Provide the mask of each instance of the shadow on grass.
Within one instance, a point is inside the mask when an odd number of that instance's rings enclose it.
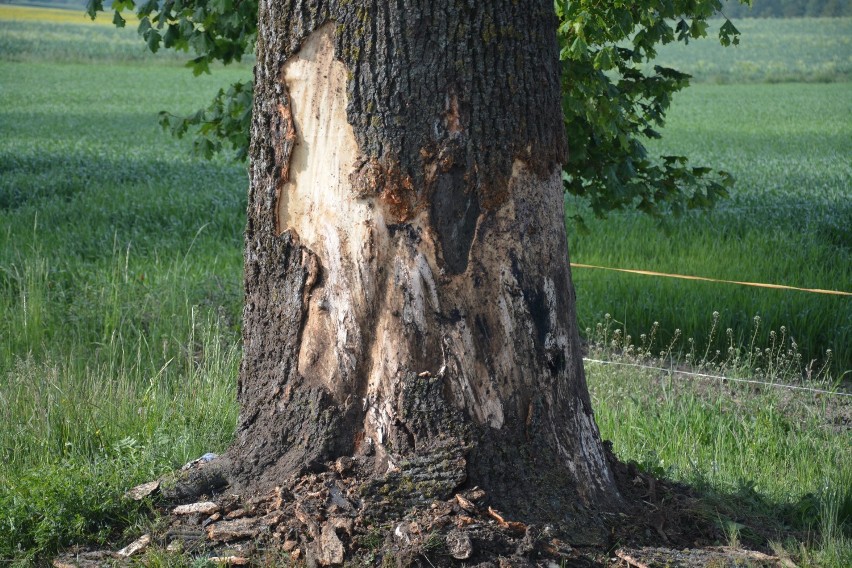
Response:
[[[852,492],[848,488],[832,491],[827,488],[822,494],[808,493],[790,502],[778,502],[760,494],[750,481],[741,481],[733,491],[722,491],[701,480],[691,485],[656,477],[660,473],[631,462],[615,466],[618,485],[630,502],[638,505],[640,522],[622,537],[627,544],[644,546],[697,547],[720,545],[772,552],[773,544],[794,541],[810,548],[819,546],[823,538],[852,537]]]

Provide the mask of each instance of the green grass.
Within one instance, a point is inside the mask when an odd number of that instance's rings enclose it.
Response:
[[[207,162],[189,156],[189,143],[171,139],[156,126],[157,111],[189,112],[204,104],[222,84],[249,77],[248,66],[217,70],[212,77],[192,78],[189,71],[136,49],[136,33],[87,24],[0,22],[0,458],[0,559],[27,565],[72,542],[126,542],[145,522],[148,506],[125,503],[122,492],[206,452],[227,447],[236,421],[235,383],[239,358],[242,246],[247,178],[244,166],[223,159]],[[849,101],[841,85],[701,86],[678,98],[664,141],[670,149],[736,172],[741,182],[734,199],[711,217],[670,222],[667,234],[645,219],[626,214],[592,226],[591,236],[573,237],[574,260],[812,286],[849,288],[849,164]],[[704,493],[705,514],[724,522],[745,524],[743,539],[760,541],[765,523],[798,562],[807,566],[847,566],[852,552],[847,514],[851,476],[849,407],[826,397],[799,397],[783,392],[675,382],[663,376],[609,367],[589,366],[589,381],[602,431],[622,458],[635,460],[646,469],[698,485]],[[653,318],[700,338],[715,308],[748,344],[753,312],[761,312],[765,326],[787,325],[803,345],[848,347],[849,300],[691,284],[576,271],[582,325],[591,327],[608,311],[638,332]]]
[[[852,401],[836,397],[716,381],[700,381],[679,375],[587,364],[587,375],[601,436],[612,441],[619,458],[634,461],[644,470],[697,487],[702,495],[694,513],[718,524],[739,526],[741,542],[752,546],[776,542],[803,566],[848,566],[852,559],[852,436],[843,422],[852,414]]]
[[[712,213],[667,220],[663,226],[636,213],[615,214],[607,220],[591,222],[589,235],[571,231],[572,262],[791,286],[852,291],[852,133],[852,101],[849,83],[831,84],[757,84],[724,86],[697,84],[677,97],[661,140],[650,147],[661,154],[677,153],[689,156],[695,164],[709,164],[732,172],[738,180],[732,197]],[[754,314],[763,317],[764,344],[769,330],[787,326],[806,359],[824,359],[825,350],[831,349],[837,374],[852,368],[852,298],[642,276],[575,268],[574,272],[581,328],[590,327],[608,312],[637,336],[658,320],[665,335],[680,327],[685,335],[704,342],[713,310],[721,312],[721,328],[731,327],[740,339],[746,339]],[[580,203],[568,200],[569,215]]]
[[[8,61],[64,63],[69,62],[85,63],[157,61],[161,64],[184,64],[187,58],[185,53],[162,49],[156,55],[150,52],[136,31],[138,20],[130,13],[125,13],[126,27],[117,29],[112,23],[112,18],[108,13],[100,14],[94,21],[89,19],[82,7],[78,9],[56,9],[14,5],[0,5],[0,59]]]
[[[204,104],[224,82],[249,77],[249,67],[220,70],[215,77],[193,78],[190,72],[144,54],[132,65],[110,54],[121,44],[106,36],[93,38],[91,24],[27,24],[26,31],[37,38],[42,25],[50,49],[20,57],[21,50],[0,50],[0,326],[0,558],[24,561],[69,542],[119,538],[124,527],[133,527],[147,509],[124,502],[120,496],[135,483],[149,480],[208,451],[222,451],[230,440],[236,419],[235,382],[239,359],[242,247],[247,178],[244,166],[224,160],[205,162],[189,156],[190,143],[174,141],[159,129],[157,111],[189,112]],[[56,53],[77,49],[97,64],[55,63]],[[0,42],[17,41],[0,30]]]

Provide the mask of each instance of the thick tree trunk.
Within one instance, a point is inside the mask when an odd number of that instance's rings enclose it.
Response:
[[[229,482],[242,491],[261,491],[281,484],[286,477],[321,468],[341,456],[354,456],[361,472],[374,479],[373,488],[408,505],[420,498],[445,497],[464,484],[485,487],[492,501],[530,519],[565,519],[616,506],[619,500],[594,420],[583,373],[564,225],[560,164],[566,153],[561,115],[556,21],[551,0],[429,1],[261,0],[246,252],[246,296],[243,363],[239,383],[240,417],[236,442],[227,455]]]

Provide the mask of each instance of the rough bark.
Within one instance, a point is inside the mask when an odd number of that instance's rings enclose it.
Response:
[[[583,524],[590,511],[616,507],[619,500],[594,420],[582,368],[563,215],[560,164],[566,152],[561,120],[556,22],[551,1],[375,0],[371,2],[288,0],[261,0],[255,90],[245,268],[244,356],[239,383],[240,416],[236,441],[223,461],[223,479],[240,491],[264,491],[308,470],[320,471],[336,458],[352,455],[369,480],[362,491],[383,493],[404,507],[421,498],[445,498],[462,485],[486,487],[493,502],[529,519]]]

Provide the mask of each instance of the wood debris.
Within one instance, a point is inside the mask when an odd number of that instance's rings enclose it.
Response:
[[[175,507],[172,512],[175,515],[190,515],[194,514],[209,515],[216,513],[219,509],[219,505],[210,501],[199,502]]]
[[[207,535],[210,540],[226,542],[237,540],[254,538],[261,532],[262,528],[256,519],[250,518],[242,518],[228,521],[222,521],[212,524],[207,527]]]
[[[508,521],[501,515],[491,507],[488,507],[488,514],[497,521],[500,527],[519,534],[522,534],[526,532],[526,527],[523,523]]]
[[[139,501],[155,493],[160,487],[160,480],[156,480],[144,484],[138,485],[129,490],[125,493],[125,497],[135,501]]]
[[[448,551],[452,557],[458,560],[465,560],[470,558],[473,554],[473,545],[469,536],[464,532],[457,530],[452,530],[447,535],[445,540]]]
[[[323,526],[319,542],[319,549],[318,562],[323,566],[334,566],[343,564],[345,553],[343,544],[337,535],[333,526],[329,522]]]
[[[240,556],[214,556],[208,558],[208,561],[213,563],[220,564],[226,566],[242,566],[249,565],[250,562],[248,558]]]
[[[456,501],[461,508],[466,511],[470,513],[476,513],[477,509],[475,505],[470,501],[464,497],[460,494],[456,494],[455,497]]]
[[[127,546],[123,548],[116,553],[119,557],[126,558],[139,554],[145,550],[150,544],[152,540],[149,534],[144,535]]]

